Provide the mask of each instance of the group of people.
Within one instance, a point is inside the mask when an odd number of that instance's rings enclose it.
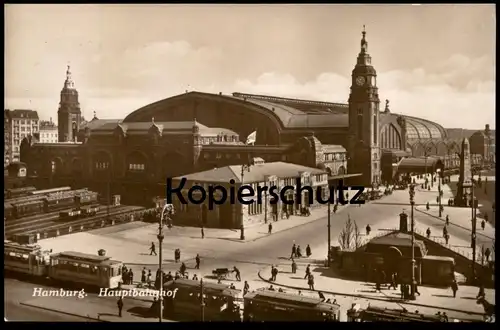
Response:
[[[290,259],[299,258],[303,257],[302,252],[300,245],[293,244]],[[306,257],[310,257],[312,255],[312,251],[309,244],[308,244],[306,248]]]
[[[133,269],[128,269],[125,264],[122,267],[122,283],[125,284],[129,285],[133,284],[133,280],[134,274],[132,270]]]

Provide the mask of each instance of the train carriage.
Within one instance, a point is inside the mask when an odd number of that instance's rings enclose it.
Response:
[[[82,205],[95,204],[98,200],[98,195],[96,192],[88,191],[84,191],[86,192],[82,192],[75,196],[75,202],[80,205]]]
[[[44,202],[41,200],[33,200],[35,201],[31,201],[25,202],[12,204],[13,208],[13,214],[16,219],[20,218],[44,213]]]
[[[121,280],[121,271],[123,263],[119,261],[113,260],[109,257],[105,256],[99,256],[77,252],[62,252],[57,254],[52,255],[50,259],[49,277],[55,280],[77,283],[88,285],[93,287],[114,289],[118,287]]]
[[[36,276],[46,276],[48,273],[48,267],[50,263],[50,252],[42,250],[40,246],[36,245],[24,245],[9,241],[4,241],[4,270]]]
[[[7,189],[6,192],[6,198],[9,199],[14,198],[27,196],[31,194],[32,192],[36,191],[36,188],[32,186],[28,186],[30,187],[26,187]]]
[[[14,208],[12,204],[10,203],[5,203],[4,201],[4,218],[5,220],[9,220],[14,218]]]
[[[50,212],[57,211],[62,209],[66,209],[71,207],[75,204],[74,202],[74,198],[73,194],[64,193],[62,194],[53,194],[46,197],[45,202],[45,212]]]
[[[30,195],[36,196],[37,195],[49,195],[54,193],[58,193],[71,191],[71,187],[67,186],[64,187],[52,188],[51,189],[37,190],[31,192]]]
[[[204,313],[205,321],[241,321],[237,296],[241,295],[241,290],[235,289],[231,289],[229,285],[212,283],[203,283],[203,290],[199,281],[184,279],[177,279],[179,280],[170,281],[164,284],[164,290],[178,290],[175,297],[166,295],[165,299],[165,310],[164,308],[165,317],[171,318],[172,317],[178,320],[195,320],[200,317],[199,309],[201,291],[203,291],[204,301],[205,302]]]
[[[81,216],[81,212],[82,213],[80,209],[74,209],[72,210],[59,212],[59,220],[64,221],[69,221],[77,219]]]
[[[99,206],[97,205],[88,205],[81,208],[81,216],[86,217],[95,216],[99,210]]]

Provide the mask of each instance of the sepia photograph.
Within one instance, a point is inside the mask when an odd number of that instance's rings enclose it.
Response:
[[[398,5],[276,4],[4,4],[4,321],[9,322],[302,322],[495,322],[495,107],[496,9],[494,4]]]

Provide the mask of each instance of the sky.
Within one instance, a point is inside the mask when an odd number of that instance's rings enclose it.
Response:
[[[99,118],[121,118],[144,105],[182,93],[186,90],[228,94],[238,92],[346,103],[349,96],[350,78],[359,51],[362,27],[366,25],[368,49],[378,75],[377,80],[382,109],[385,99],[389,99],[391,111],[432,120],[447,128],[483,129],[486,123],[495,128],[495,5],[210,5],[94,5],[26,5],[5,5],[5,108],[37,109],[41,118],[57,120],[59,97],[65,78],[66,67],[70,65],[84,116],[89,120],[95,110]]]

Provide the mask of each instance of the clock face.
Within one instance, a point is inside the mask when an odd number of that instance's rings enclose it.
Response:
[[[356,84],[359,86],[361,86],[365,84],[365,78],[362,76],[358,76],[356,79]]]

